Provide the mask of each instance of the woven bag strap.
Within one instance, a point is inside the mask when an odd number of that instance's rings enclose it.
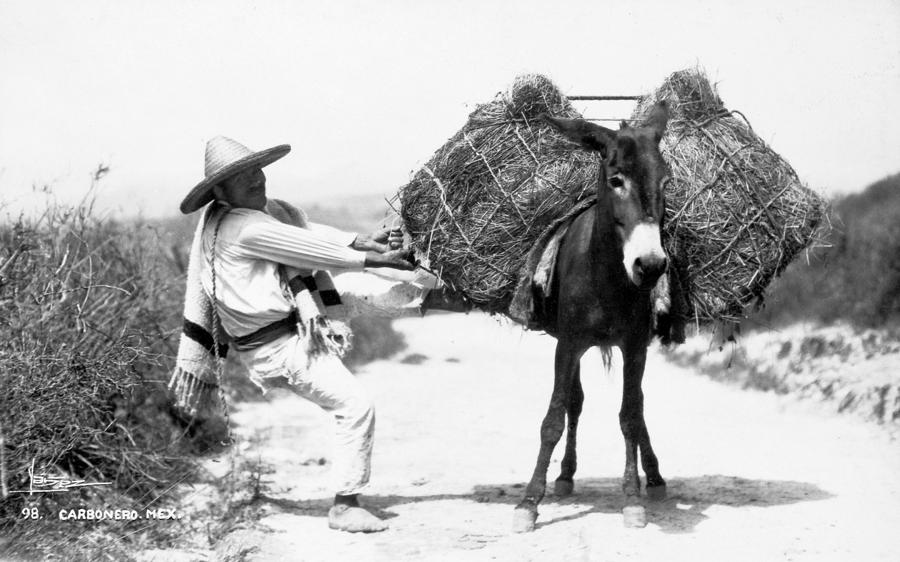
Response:
[[[218,389],[218,396],[227,432],[227,441],[222,442],[222,446],[230,446],[235,442],[231,427],[228,407],[223,383],[224,359],[220,354],[218,335],[221,324],[218,310],[216,292],[216,250],[219,231],[221,223],[230,210],[226,208],[217,220],[213,236],[211,260],[212,286],[211,304],[213,316],[212,334],[214,342],[214,353],[217,365],[216,374],[216,381]]]

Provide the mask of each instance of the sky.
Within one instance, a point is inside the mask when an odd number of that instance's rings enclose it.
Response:
[[[521,73],[543,73],[569,95],[647,94],[675,70],[699,66],[716,82],[725,105],[746,115],[757,133],[794,166],[804,183],[828,196],[856,191],[900,169],[900,68],[900,0],[606,1],[527,0],[237,1],[16,1],[0,0],[0,218],[40,207],[48,187],[61,202],[81,200],[91,184],[91,172],[101,164],[110,167],[97,192],[97,205],[109,213],[153,217],[177,214],[181,199],[201,179],[207,139],[223,134],[257,151],[288,142],[294,150],[266,170],[270,195],[298,202],[325,202],[367,193],[390,197],[462,125],[476,104],[490,101]],[[583,102],[575,105],[589,118],[629,117],[630,102]]]

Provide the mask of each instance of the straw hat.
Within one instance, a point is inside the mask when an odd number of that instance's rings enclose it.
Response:
[[[201,208],[214,199],[212,188],[217,184],[231,176],[251,167],[263,167],[274,162],[287,154],[292,148],[287,144],[280,145],[261,151],[256,152],[229,138],[222,136],[218,136],[209,140],[206,147],[205,160],[205,179],[195,186],[183,200],[180,206],[181,213],[189,214]]]

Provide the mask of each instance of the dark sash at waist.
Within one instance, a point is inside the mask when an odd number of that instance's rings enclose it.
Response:
[[[247,351],[256,349],[281,337],[292,333],[296,333],[296,327],[298,320],[298,316],[295,309],[288,316],[265,326],[249,334],[232,339],[231,343],[235,350],[240,351]]]

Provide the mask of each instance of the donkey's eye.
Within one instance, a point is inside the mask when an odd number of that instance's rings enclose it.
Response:
[[[609,178],[608,182],[611,187],[616,189],[624,187],[624,181],[621,176],[616,175]]]

